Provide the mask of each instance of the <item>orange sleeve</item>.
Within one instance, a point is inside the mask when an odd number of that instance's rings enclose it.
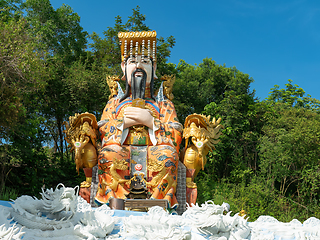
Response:
[[[117,119],[116,116],[116,108],[118,100],[119,99],[112,98],[107,104],[103,111],[102,115],[101,120],[99,123],[99,129],[103,143],[102,145],[104,145],[108,143],[120,143],[121,136],[122,132],[116,127],[121,125],[123,121],[123,119]]]
[[[178,153],[182,137],[182,125],[179,123],[174,106],[172,102],[168,100],[165,100],[159,103],[160,113],[160,118],[155,120],[155,125],[159,127],[159,128],[156,133],[156,138],[159,144],[173,145],[176,149]]]

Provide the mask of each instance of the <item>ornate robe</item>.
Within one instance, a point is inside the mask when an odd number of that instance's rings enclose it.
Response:
[[[147,98],[145,102],[145,108],[150,109],[154,118],[153,131],[144,126],[131,127],[130,129],[122,129],[123,121],[123,113],[125,108],[132,105],[132,101],[130,97],[119,103],[119,97],[113,97],[107,104],[103,112],[101,120],[99,123],[99,130],[101,134],[102,146],[98,160],[99,169],[98,167],[99,182],[98,191],[94,201],[98,204],[108,203],[111,197],[126,199],[130,191],[130,180],[133,176],[133,172],[137,176],[142,174],[148,194],[150,199],[167,199],[171,208],[177,206],[177,201],[175,196],[179,156],[179,150],[182,134],[182,126],[178,121],[173,103],[170,100],[162,98],[156,102]],[[140,157],[145,159],[145,165],[139,163]]]

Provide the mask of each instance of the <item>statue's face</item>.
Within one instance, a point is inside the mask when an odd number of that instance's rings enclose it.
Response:
[[[142,58],[142,56],[140,55],[137,56],[132,56],[132,58],[129,57],[126,62],[127,63],[122,62],[121,65],[123,72],[127,71],[126,76],[127,74],[127,80],[129,85],[131,86],[132,76],[133,72],[134,73],[133,77],[143,77],[142,75],[144,74],[143,71],[138,71],[143,69],[146,75],[146,86],[150,85],[152,75],[152,71],[154,71],[154,77],[155,75],[155,71],[156,67],[155,63],[153,69],[152,66],[152,61],[147,57]]]

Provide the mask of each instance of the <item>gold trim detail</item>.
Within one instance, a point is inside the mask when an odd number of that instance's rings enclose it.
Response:
[[[130,180],[123,179],[117,172],[117,170],[121,170],[123,171],[128,169],[128,164],[125,159],[118,159],[114,158],[109,170],[110,170],[110,174],[112,178],[112,180],[111,184],[106,184],[114,191],[116,191],[118,187],[118,184],[122,184],[130,182],[128,181]]]
[[[109,100],[116,95],[118,95],[118,86],[117,82],[120,80],[119,76],[111,76],[107,75],[106,78],[107,83],[109,87],[110,92],[109,99]]]
[[[153,191],[160,183],[160,182],[166,174],[166,169],[164,164],[166,163],[156,160],[152,159],[148,159],[148,163],[147,168],[151,175],[152,175],[153,172],[158,172],[152,179],[150,182],[147,182],[147,186],[149,186],[153,188]]]
[[[138,99],[133,99],[132,102],[132,107],[136,107],[144,109],[145,107],[145,100],[140,98],[136,98]]]
[[[93,177],[86,177],[86,181],[81,182],[80,187],[83,188],[89,188],[91,186],[92,178]]]
[[[168,99],[172,101],[174,98],[174,96],[172,92],[174,83],[176,79],[175,76],[176,75],[165,75],[161,77],[161,80],[163,80],[163,90],[165,95]]]

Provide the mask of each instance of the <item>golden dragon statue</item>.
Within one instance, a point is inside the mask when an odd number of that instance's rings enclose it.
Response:
[[[202,168],[203,171],[207,161],[206,155],[210,151],[216,150],[214,145],[220,141],[218,139],[222,133],[220,130],[224,127],[220,125],[221,119],[220,117],[217,121],[215,117],[210,121],[211,116],[207,116],[198,114],[192,114],[186,118],[183,132],[183,136],[185,139],[185,144],[184,163],[187,168],[195,170],[193,177],[187,183],[187,187],[192,188],[196,188],[196,184],[192,182]]]
[[[98,127],[96,118],[93,114],[87,113],[77,114],[69,117],[69,122],[64,122],[65,128],[64,133],[66,134],[65,138],[71,149],[70,152],[75,151],[75,158],[76,168],[78,172],[80,168],[86,169],[85,174],[87,180],[81,183],[81,187],[91,187],[92,172],[92,168],[97,164],[97,143],[96,139],[98,135]],[[91,169],[91,174],[86,172],[89,172]]]

